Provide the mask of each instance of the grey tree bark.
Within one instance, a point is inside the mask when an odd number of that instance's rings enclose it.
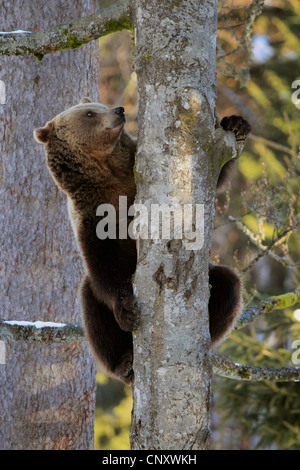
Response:
[[[206,0],[200,3],[196,0],[134,0],[135,46],[135,68],[138,76],[139,96],[139,133],[136,169],[138,188],[136,203],[151,204],[181,204],[204,205],[204,242],[201,249],[191,249],[186,240],[139,240],[139,258],[135,281],[142,317],[141,324],[136,333],[134,362],[135,380],[131,443],[133,449],[208,449],[210,444],[211,371],[210,340],[208,325],[208,267],[214,217],[214,198],[220,155],[213,144],[216,138],[215,127],[216,73],[215,61],[216,49],[217,0]]]
[[[22,58],[0,56],[0,79],[6,84],[6,103],[0,105],[0,153],[1,157],[0,180],[1,208],[0,317],[7,320],[50,321],[68,323],[80,323],[80,312],[77,291],[83,268],[74,240],[67,215],[65,199],[57,190],[46,168],[43,152],[33,139],[33,129],[42,126],[56,114],[77,102],[81,96],[88,95],[98,100],[98,47],[96,41],[80,49],[49,54],[41,64],[33,56]],[[0,364],[0,449],[93,449],[95,387],[95,371],[91,355],[85,342],[75,342],[65,344],[27,343],[6,342],[5,363]],[[61,3],[53,0],[47,2],[18,0],[12,3],[1,1],[1,29],[5,31],[44,29],[93,12],[95,5],[94,0]]]

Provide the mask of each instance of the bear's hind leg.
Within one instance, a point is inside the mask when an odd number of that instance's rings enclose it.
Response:
[[[240,313],[242,305],[242,288],[240,279],[234,271],[227,267],[210,265],[209,274],[209,282],[211,286],[209,305],[209,322],[212,345],[212,348],[223,339],[232,329],[236,320]]]
[[[92,350],[95,357],[108,373],[114,376],[126,384],[130,385],[133,380],[133,371],[132,367],[133,353],[132,334],[121,330],[115,319],[112,311],[104,304],[100,302],[94,295],[91,287],[89,278],[85,277],[81,289],[81,297],[83,321],[86,335]]]

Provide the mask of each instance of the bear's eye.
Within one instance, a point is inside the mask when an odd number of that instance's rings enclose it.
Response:
[[[96,115],[96,113],[92,111],[88,111],[87,114],[87,115],[89,118],[97,116]]]

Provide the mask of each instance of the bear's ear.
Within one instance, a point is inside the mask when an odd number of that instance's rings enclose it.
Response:
[[[38,128],[34,130],[34,137],[37,142],[43,144],[47,142],[49,138],[50,130],[50,126],[48,122],[47,125],[44,127]]]
[[[83,97],[83,99],[82,97],[79,104],[89,103],[93,102],[87,97]]]

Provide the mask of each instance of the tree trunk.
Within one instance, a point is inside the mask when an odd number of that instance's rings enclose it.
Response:
[[[136,175],[138,190],[136,202],[145,204],[150,209],[150,204],[179,204],[182,209],[191,203],[195,211],[196,204],[204,205],[204,245],[193,246],[189,240],[139,239],[139,258],[135,281],[142,316],[135,340],[135,375],[133,419],[131,433],[132,449],[207,449],[210,444],[211,365],[208,320],[208,267],[214,220],[214,198],[217,174],[216,163],[209,149],[213,143],[215,134],[216,69],[215,65],[216,45],[217,1],[181,0],[134,0],[135,22],[135,67],[138,78],[139,104],[139,131]]]
[[[42,126],[60,112],[79,101],[80,97],[88,95],[98,100],[98,48],[96,41],[79,49],[48,55],[41,64],[33,57],[20,58],[0,56],[0,78],[6,85],[6,104],[0,105],[1,203],[1,257],[0,266],[1,318],[10,320],[49,321],[68,323],[80,323],[78,288],[83,269],[68,219],[65,197],[58,193],[55,185],[46,168],[43,150],[33,139],[33,129]],[[95,371],[92,358],[86,343],[57,344],[21,343],[6,343],[5,363],[0,365],[0,449],[93,449],[95,387]],[[17,0],[12,4],[1,2],[1,29],[5,31],[44,29],[94,11],[95,2],[91,0],[61,3],[54,0],[45,3],[35,0],[28,2]]]

